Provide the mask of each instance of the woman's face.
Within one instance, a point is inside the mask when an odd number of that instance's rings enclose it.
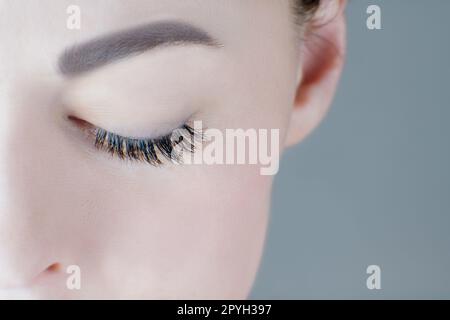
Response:
[[[261,175],[259,165],[177,165],[166,163],[157,167],[145,162],[124,160],[98,149],[77,119],[122,136],[155,138],[169,133],[189,119],[202,121],[204,127],[219,129],[279,129],[282,150],[298,85],[301,64],[297,31],[289,1],[257,0],[163,0],[75,0],[53,1],[0,0],[0,250],[0,298],[202,298],[245,298],[249,293],[261,256],[267,223],[272,176]],[[81,273],[81,290],[70,290],[67,286],[67,266],[79,266]],[[66,10],[74,4],[81,10],[80,29],[67,28],[75,11]],[[115,52],[105,60],[105,46]]]

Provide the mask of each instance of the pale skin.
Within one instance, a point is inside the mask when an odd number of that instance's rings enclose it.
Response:
[[[193,115],[211,128],[280,128],[282,150],[300,142],[320,123],[331,103],[341,71],[345,54],[345,1],[336,1],[319,9],[318,15],[334,18],[313,31],[322,41],[310,35],[300,38],[288,1],[258,0],[145,0],[102,0],[54,1],[0,0],[0,206],[0,298],[67,299],[91,298],[202,299],[239,299],[248,297],[261,259],[269,215],[270,196],[273,176],[261,176],[257,166],[244,165],[216,166],[165,166],[156,168],[144,163],[132,163],[113,158],[95,149],[68,117],[73,116],[103,128],[129,136],[151,136],[166,132]],[[199,45],[167,46],[73,77],[62,76],[57,67],[58,58],[69,46],[139,25],[166,20],[186,22],[204,30],[220,42],[221,46],[216,48]],[[75,31],[66,29],[66,8],[74,3],[82,8],[82,29]],[[66,267],[77,264],[82,270],[82,290],[68,290]]]

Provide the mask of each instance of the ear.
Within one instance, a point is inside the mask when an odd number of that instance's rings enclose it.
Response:
[[[333,99],[340,77],[344,63],[346,48],[346,24],[344,11],[346,4],[346,0],[324,0],[310,23],[312,28],[306,34],[302,44],[302,48],[300,77],[286,139],[287,146],[291,146],[301,141],[317,127],[326,114]]]

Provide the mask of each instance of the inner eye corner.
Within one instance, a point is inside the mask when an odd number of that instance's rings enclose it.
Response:
[[[93,125],[88,122],[73,115],[68,115],[67,117],[67,121],[68,120],[81,129],[88,129],[93,127]]]

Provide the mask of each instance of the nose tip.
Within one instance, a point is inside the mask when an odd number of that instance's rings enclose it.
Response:
[[[16,269],[15,270],[7,269],[3,268],[1,271],[0,278],[0,289],[16,289],[24,287],[29,283],[31,279],[28,275],[21,271]]]

